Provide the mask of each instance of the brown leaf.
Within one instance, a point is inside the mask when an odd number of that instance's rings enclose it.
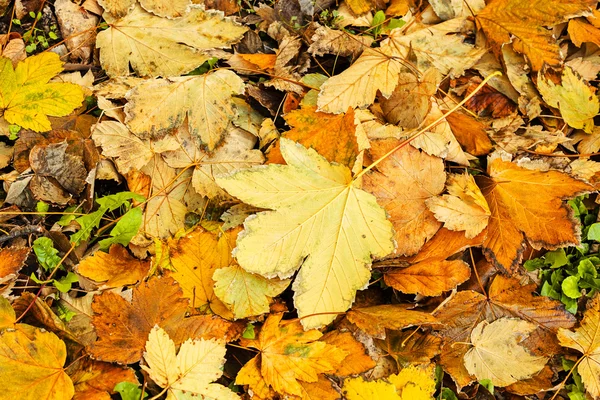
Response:
[[[347,316],[348,320],[370,335],[381,339],[385,338],[386,329],[398,330],[417,325],[435,325],[439,324],[438,320],[431,314],[425,312],[410,310],[403,305],[381,305],[369,307],[353,309],[347,312]]]
[[[89,349],[92,356],[98,360],[130,364],[140,360],[150,331],[156,324],[166,330],[171,338],[182,338],[181,334],[177,333],[183,324],[192,324],[187,329],[192,331],[196,328],[196,324],[204,325],[205,321],[194,317],[185,319],[185,314],[189,304],[189,300],[182,297],[182,291],[178,284],[170,277],[153,277],[148,282],[144,282],[134,289],[131,302],[112,292],[105,292],[95,297],[92,306],[94,314],[91,320],[97,331],[98,339]]]
[[[492,148],[492,143],[485,129],[485,125],[474,118],[464,113],[455,112],[448,115],[446,118],[451,128],[454,135],[458,141],[465,149],[470,154],[477,156],[489,154]]]
[[[83,189],[86,183],[87,172],[82,157],[67,153],[68,143],[63,141],[63,143],[51,144],[44,146],[36,146],[30,151],[29,160],[32,169],[38,174],[42,176],[53,177],[66,190],[74,195],[79,194]]]
[[[484,253],[496,266],[512,273],[518,269],[525,246],[525,238],[535,250],[543,247],[550,250],[570,245],[575,246],[579,244],[579,222],[573,219],[571,208],[562,200],[595,190],[590,185],[572,178],[562,172],[554,171],[543,172],[522,168],[512,163],[496,159],[487,166],[490,177],[477,176],[476,180],[490,208],[491,214],[488,227],[488,233],[484,243]]]
[[[445,177],[443,160],[429,155],[410,146],[405,146],[377,165],[377,169],[364,177],[364,189],[375,195],[380,205],[384,207],[388,214],[396,232],[395,240],[398,246],[395,253],[410,255],[417,253],[424,243],[434,235],[441,225],[425,205],[425,200],[444,191]],[[372,142],[370,153],[373,159],[381,157],[397,145],[400,141],[390,139]]]
[[[113,288],[131,285],[143,279],[148,274],[150,266],[150,260],[144,261],[136,259],[129,254],[125,247],[114,243],[110,248],[108,253],[98,251],[92,256],[88,256],[81,261],[77,269],[78,273],[94,281],[103,283],[102,287]]]
[[[437,259],[429,259],[405,268],[397,268],[385,273],[384,278],[385,283],[395,289],[408,294],[419,294],[425,296],[439,296],[444,292],[453,289],[470,278],[470,267],[464,262],[460,260],[449,261]]]
[[[497,275],[489,288],[487,297],[474,291],[461,291],[453,295],[432,314],[445,326],[440,332],[444,340],[440,362],[443,367],[453,378],[459,388],[468,384],[475,379],[467,372],[462,360],[469,347],[460,343],[467,343],[475,326],[482,321],[492,322],[501,317],[516,317],[536,324],[539,328],[532,334],[533,340],[529,347],[542,346],[535,351],[548,354],[557,351],[555,335],[559,328],[568,328],[573,326],[576,320],[574,316],[565,310],[563,305],[559,302],[543,296],[533,295],[537,288],[535,284],[521,286],[518,280]]]
[[[385,341],[376,339],[376,342],[380,348],[395,359],[399,364],[404,365],[414,363],[419,363],[426,364],[441,351],[442,339],[430,333],[421,332],[417,327],[416,330],[411,329],[402,331],[387,331]]]
[[[130,382],[135,384],[139,384],[133,369],[102,362],[87,360],[76,363],[67,370],[67,371],[75,387],[75,394],[72,400],[108,400],[111,394],[117,394],[114,390],[115,385],[121,382]]]
[[[480,116],[491,116],[495,118],[500,118],[508,116],[512,114],[516,111],[517,107],[510,99],[490,86],[486,84],[483,88],[478,91],[474,96],[465,103],[465,107]],[[467,96],[474,92],[476,88],[482,81],[480,78],[473,78],[468,85],[465,96]]]
[[[16,278],[19,271],[23,266],[29,254],[30,249],[26,247],[8,247],[0,249],[0,283],[4,283]]]

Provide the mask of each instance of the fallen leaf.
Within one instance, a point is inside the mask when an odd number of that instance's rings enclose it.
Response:
[[[299,381],[310,382],[316,382],[320,373],[334,372],[339,366],[348,353],[334,346],[318,340],[323,336],[318,330],[312,330],[304,331],[298,320],[287,321],[281,322],[282,314],[271,314],[264,323],[257,339],[250,342],[246,345],[257,349],[261,352],[243,367],[238,374],[236,380],[236,384],[248,384],[252,388],[255,383],[256,376],[260,377],[277,392],[300,396],[302,396],[302,390]]]
[[[551,107],[558,108],[565,122],[573,128],[582,129],[588,133],[591,133],[594,126],[593,118],[597,115],[600,109],[600,102],[593,89],[589,86],[579,77],[574,72],[570,67],[563,69],[561,85],[556,85],[539,72],[538,77],[537,86],[543,98]]]
[[[97,0],[99,5],[107,12],[113,16],[117,18],[123,17],[133,10],[137,0]]]
[[[461,231],[465,231],[465,236],[469,239],[474,238],[486,228],[490,215],[490,211],[487,203],[475,181],[472,175],[466,174],[450,174],[447,179],[447,183],[446,188],[449,194],[429,198],[425,202],[430,211],[434,214],[437,220],[444,223],[444,227],[450,230]]]
[[[370,335],[381,339],[385,338],[385,329],[398,330],[417,325],[437,325],[438,321],[434,316],[426,312],[410,310],[401,305],[381,305],[369,307],[353,309],[347,312],[347,316],[348,320]]]
[[[587,391],[595,398],[600,397],[600,369],[599,365],[600,349],[600,302],[597,297],[590,302],[579,327],[572,331],[563,328],[559,329],[557,336],[561,346],[571,348],[583,353],[582,358],[577,367],[577,372],[579,373]]]
[[[429,363],[431,359],[441,352],[442,339],[430,333],[426,333],[422,332],[416,328],[415,330],[393,331],[387,331],[385,341],[378,339],[374,340],[382,350],[388,355],[393,357],[399,364],[404,365],[408,363]]]
[[[4,283],[16,278],[19,271],[24,265],[27,258],[30,252],[30,249],[26,247],[8,247],[0,249],[0,283]]]
[[[480,322],[473,330],[471,334],[471,342],[473,347],[468,350],[464,357],[465,366],[469,372],[480,380],[489,379],[495,386],[504,387],[521,380],[527,379],[542,370],[549,358],[530,355],[520,343],[527,338],[529,334],[537,328],[535,324],[516,318],[500,318],[489,324],[485,321]]]
[[[466,113],[455,112],[446,116],[446,119],[449,124],[452,131],[457,140],[465,149],[469,153],[476,156],[485,155],[489,154],[492,148],[492,143],[485,129],[485,125],[476,119],[466,114]]]
[[[336,30],[330,28],[326,26],[318,26],[311,38],[312,42],[308,48],[308,52],[314,55],[321,56],[328,54],[338,55],[342,57],[348,57],[357,58],[366,48],[370,48],[374,40],[371,36],[352,35],[346,31]]]
[[[376,366],[376,362],[367,354],[364,345],[355,339],[353,335],[349,332],[331,331],[324,335],[320,340],[346,352],[347,355],[335,372],[334,375],[341,377],[360,374],[365,372]]]
[[[579,223],[572,218],[569,206],[564,203],[563,199],[571,198],[583,193],[593,191],[592,187],[585,183],[574,179],[563,173],[556,171],[540,172],[519,167],[512,163],[496,159],[488,165],[489,177],[481,176],[475,178],[488,204],[491,212],[488,228],[488,233],[483,245],[486,256],[498,267],[510,272],[517,271],[525,246],[525,239],[536,249],[543,247],[550,250],[569,245],[577,246],[579,242]]]
[[[343,394],[347,400],[367,400],[371,399],[392,400],[400,400],[400,396],[396,392],[396,387],[392,384],[382,380],[370,381],[365,381],[362,377],[358,377],[344,380],[343,390]]]
[[[4,119],[9,123],[39,132],[51,130],[51,124],[47,116],[54,116],[58,117],[67,115],[80,105],[83,100],[83,92],[80,86],[69,83],[47,83],[50,79],[62,71],[62,63],[56,53],[46,52],[28,58],[13,69],[12,62],[7,58],[0,58],[0,73],[2,77],[0,81],[0,107],[3,111]]]
[[[396,388],[397,392],[402,400],[423,400],[432,398],[436,390],[435,369],[434,365],[420,366],[409,365],[408,367],[404,368],[397,374],[393,374],[388,377],[388,379]]]
[[[469,341],[474,327],[483,321],[492,322],[501,317],[518,318],[536,324],[538,328],[536,333],[540,338],[541,351],[547,351],[552,349],[556,341],[555,336],[559,328],[570,328],[575,324],[576,318],[564,309],[563,304],[544,296],[533,295],[538,286],[534,284],[522,286],[517,279],[497,275],[489,287],[487,296],[471,290],[461,291],[454,294],[436,310],[433,314],[444,327],[440,332],[444,340],[440,362],[446,372],[450,374],[459,388],[467,385],[475,379],[464,367],[463,357],[469,348],[463,344]]]
[[[190,301],[182,296],[182,290],[172,278],[166,277],[159,278],[154,277],[134,289],[131,303],[113,292],[105,292],[94,297],[92,308],[94,312],[92,323],[97,330],[98,339],[89,349],[92,356],[98,360],[128,364],[135,363],[141,359],[147,338],[150,332],[155,325],[162,327],[178,344],[189,338],[194,339],[200,337],[208,339],[213,337],[222,338],[223,333],[217,323],[213,326],[217,329],[213,332],[205,329],[206,317],[202,316],[184,317]]]
[[[552,33],[545,27],[554,26],[566,21],[570,18],[586,14],[596,2],[592,0],[538,0],[527,2],[523,2],[519,0],[493,0],[475,18],[476,24],[485,34],[494,52],[500,57],[502,45],[512,42],[514,49],[518,52],[526,55],[534,71],[540,70],[545,63],[555,67],[562,62],[558,45],[552,37]]]
[[[397,268],[385,273],[384,280],[386,284],[404,293],[413,294],[418,294],[424,296],[439,296],[444,292],[454,289],[460,284],[468,280],[471,274],[470,267],[461,260],[454,260],[450,261],[438,259],[429,259],[409,266],[405,268]]]
[[[0,331],[0,365],[2,365],[2,377],[0,381],[2,385],[2,396],[6,398],[29,400],[42,399],[64,400],[73,398],[74,392],[73,383],[63,369],[67,356],[66,344],[53,333],[30,327],[30,329],[21,328],[21,329]]]
[[[161,17],[172,18],[178,18],[183,16],[189,11],[192,4],[192,0],[177,0],[173,1],[167,0],[140,0],[139,2],[142,7],[147,11]]]
[[[169,336],[165,330],[156,325],[152,329],[149,334],[144,355],[147,366],[142,365],[142,369],[147,372],[152,380],[167,391],[167,397],[172,399],[186,397],[210,398],[227,400],[240,398],[228,388],[219,384],[211,383],[222,376],[226,349],[224,344],[214,339],[206,340],[202,339],[194,340],[189,339],[182,344],[177,355],[174,341]]]
[[[356,292],[368,282],[371,256],[385,256],[393,250],[391,224],[385,219],[384,210],[378,206],[373,196],[355,187],[348,169],[343,166],[329,163],[314,151],[283,138],[281,142],[281,150],[287,165],[271,165],[253,168],[217,178],[217,183],[231,194],[252,205],[274,209],[247,219],[244,224],[245,230],[238,240],[235,255],[241,267],[248,271],[268,277],[288,278],[302,265],[293,285],[295,304],[301,318],[316,313],[344,312],[351,306]],[[303,318],[302,323],[307,329],[330,323],[336,316],[330,314]]]
[[[114,288],[131,285],[141,281],[149,273],[150,265],[149,261],[143,261],[136,259],[129,254],[125,247],[114,243],[110,248],[108,253],[98,251],[91,256],[86,257],[82,260],[77,268],[78,273],[94,281],[101,283],[103,287],[110,288]]]
[[[427,199],[439,194],[444,190],[445,176],[443,160],[420,151],[410,146],[405,146],[380,163],[375,170],[365,176],[364,181],[364,189],[374,194],[380,205],[384,207],[394,227],[397,246],[396,253],[411,255],[417,253],[424,243],[434,235],[441,225],[427,208],[425,203]],[[398,140],[389,139],[372,142],[370,152],[372,159],[378,159],[400,143]]]
[[[143,10],[141,6],[135,5],[132,11],[117,20],[109,20],[109,28],[97,34],[96,47],[100,49],[100,61],[107,74],[112,77],[129,75],[129,65],[141,76],[177,76],[192,71],[210,58],[201,51],[217,47],[227,47],[239,40],[247,29],[234,23],[219,12],[205,11],[198,6],[190,7],[190,11],[181,18],[172,20],[155,16]]]
[[[154,139],[163,137],[167,134],[173,132],[182,125],[187,116],[187,127],[191,136],[197,143],[212,152],[224,140],[226,131],[231,127],[232,121],[236,116],[235,105],[232,101],[232,96],[242,94],[244,90],[244,84],[241,78],[231,71],[223,70],[218,70],[201,76],[153,80],[149,80],[137,86],[127,94],[128,103],[125,108],[127,125],[135,135],[143,139],[150,138]],[[160,96],[161,102],[156,105],[156,96]]]
[[[111,394],[117,394],[114,390],[115,385],[121,382],[129,382],[139,384],[133,369],[96,361],[86,360],[85,361],[76,363],[68,368],[69,375],[73,382],[75,390],[75,394],[72,400],[84,400],[88,399],[95,400],[108,399]]]
[[[570,20],[568,26],[568,32],[571,40],[577,47],[581,47],[582,43],[593,43],[600,46],[600,31],[598,28],[587,22],[582,18],[576,18]]]

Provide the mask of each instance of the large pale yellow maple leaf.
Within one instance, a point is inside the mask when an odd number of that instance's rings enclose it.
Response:
[[[247,341],[246,346],[258,349],[261,353],[248,362],[239,372],[236,379],[236,384],[248,384],[251,388],[258,384],[271,386],[277,393],[286,393],[291,395],[302,396],[303,391],[300,382],[317,382],[318,374],[336,371],[347,353],[333,345],[320,341],[322,333],[317,330],[304,331],[301,324],[296,320],[281,322],[282,314],[271,314],[267,319],[261,329],[258,339]]]
[[[382,257],[394,250],[392,225],[386,218],[384,210],[377,203],[375,197],[358,188],[358,183],[353,181],[350,170],[344,166],[330,163],[316,152],[286,139],[281,139],[281,152],[288,165],[270,165],[243,170],[217,178],[217,183],[232,195],[253,206],[273,209],[248,218],[244,223],[245,231],[239,236],[234,254],[242,267],[248,271],[260,274],[266,277],[290,277],[301,266],[300,271],[293,284],[295,305],[305,327],[312,328],[327,324],[333,320],[336,312],[344,312],[352,305],[357,290],[365,287],[370,277],[371,256]]]
[[[592,7],[595,8],[597,0],[534,0],[530,1],[514,0],[495,0],[490,2],[475,18],[477,26],[484,32],[494,52],[500,57],[502,45],[512,42],[514,49],[518,52],[526,55],[535,71],[540,70],[545,63],[556,66],[562,61],[558,44],[548,27],[554,26],[566,21],[570,18],[583,15],[590,12]]]
[[[20,63],[13,69],[11,59],[0,57],[0,111],[4,112],[4,119],[9,123],[39,132],[50,131],[51,125],[48,116],[60,117],[68,115],[83,102],[83,89],[78,85],[70,83],[53,82],[49,83],[50,79],[62,71],[62,63],[56,53],[47,52],[31,57]]]
[[[595,398],[600,397],[600,300],[597,296],[592,302],[590,302],[579,327],[573,331],[561,328],[558,332],[558,340],[562,346],[571,348],[583,353],[583,357],[577,366],[577,370],[581,377],[587,391]]]
[[[572,178],[566,174],[556,171],[543,172],[525,169],[514,164],[500,159],[495,159],[488,166],[489,177],[483,176],[476,177],[476,181],[489,206],[490,214],[487,236],[483,244],[485,254],[495,265],[513,273],[518,268],[525,246],[525,238],[533,248],[555,249],[559,247],[579,245],[580,239],[578,222],[573,218],[569,206],[562,200],[595,190],[592,186]]]

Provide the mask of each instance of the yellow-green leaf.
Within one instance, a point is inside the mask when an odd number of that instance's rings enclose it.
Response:
[[[48,83],[50,79],[62,70],[62,63],[56,53],[47,52],[31,57],[20,63],[13,69],[11,60],[7,58],[0,58],[0,107],[4,113],[4,119],[10,123],[39,132],[51,130],[51,124],[47,116],[61,117],[67,115],[80,105],[83,100],[83,91],[79,85],[68,83]]]
[[[238,239],[234,253],[240,265],[248,271],[268,277],[288,278],[303,264],[293,286],[295,304],[300,317],[321,313],[344,312],[352,305],[357,290],[365,287],[369,280],[371,256],[383,257],[394,250],[392,226],[373,196],[358,188],[347,167],[330,163],[316,152],[286,139],[281,139],[281,152],[288,165],[271,165],[251,168],[217,178],[217,183],[231,194],[254,206],[273,209],[248,218],[245,222],[245,230]],[[301,319],[305,328],[317,327],[332,322],[335,314],[326,314]]]

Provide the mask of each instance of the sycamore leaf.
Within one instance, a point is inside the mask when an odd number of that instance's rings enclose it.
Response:
[[[482,321],[492,322],[499,318],[506,317],[518,318],[536,324],[538,328],[530,337],[535,335],[536,339],[534,343],[536,354],[557,352],[556,332],[561,328],[571,328],[576,322],[575,316],[566,311],[560,302],[547,297],[534,294],[537,290],[537,285],[533,284],[522,286],[517,279],[497,275],[489,287],[487,297],[477,292],[469,290],[457,292],[447,299],[433,314],[444,326],[440,332],[444,340],[440,362],[446,372],[450,374],[459,388],[471,383],[475,379],[464,366],[463,358],[469,347],[463,344],[470,341],[472,330]]]
[[[53,333],[31,327],[31,329],[4,330],[0,334],[0,363],[1,367],[0,382],[2,386],[2,397],[7,398],[29,400],[43,399],[62,400],[71,399],[74,393],[74,386],[68,375],[64,372],[63,367],[67,357],[66,344]]]
[[[483,245],[485,254],[498,267],[513,273],[518,267],[525,247],[525,239],[536,249],[543,247],[550,250],[569,245],[577,246],[580,242],[578,221],[574,220],[569,207],[562,200],[574,197],[583,193],[593,191],[593,187],[581,181],[576,180],[561,172],[555,171],[542,172],[519,167],[513,163],[495,159],[488,166],[489,177],[477,176],[476,180],[489,206],[491,214],[488,227],[488,233]]]
[[[67,115],[80,105],[83,100],[83,92],[80,86],[72,83],[49,83],[49,80],[62,71],[62,63],[57,54],[50,52],[45,52],[34,56],[28,57],[25,61],[21,62],[13,69],[12,62],[8,58],[0,57],[0,108],[4,113],[4,119],[9,123],[39,132],[51,130],[51,124],[47,116],[61,117]]]
[[[334,372],[341,364],[347,353],[334,346],[318,340],[322,337],[322,333],[316,330],[304,331],[298,320],[294,320],[281,322],[282,314],[271,314],[267,319],[261,329],[258,339],[249,342],[246,346],[258,349],[260,353],[243,367],[238,374],[236,380],[236,384],[249,384],[252,388],[257,382],[257,378],[261,378],[277,392],[301,396],[302,390],[299,381],[310,382],[317,382],[318,374]]]
[[[458,231],[465,231],[465,236],[470,239],[475,237],[484,230],[488,223],[490,212],[488,205],[472,175],[464,174],[450,174],[447,180],[447,188],[448,194],[427,199],[425,202],[430,211],[434,213],[437,220],[444,223],[444,226],[448,229]]]
[[[500,57],[503,44],[512,42],[514,49],[518,52],[526,55],[534,71],[540,70],[544,63],[554,66],[559,65],[561,61],[560,50],[548,27],[556,25],[566,21],[570,18],[588,13],[596,4],[596,0],[536,0],[524,2],[520,0],[493,0],[476,16],[475,20],[478,27],[483,30],[494,52]]]
[[[150,331],[146,346],[144,358],[148,366],[142,365],[142,369],[148,372],[151,379],[164,389],[168,389],[167,399],[180,399],[183,395],[203,399],[240,399],[237,395],[228,388],[213,382],[222,376],[226,349],[224,344],[214,339],[208,340],[201,339],[195,340],[187,339],[181,346],[178,353],[176,354],[175,344],[165,330],[156,325]]]
[[[438,320],[432,315],[425,312],[410,310],[401,305],[381,305],[369,307],[352,309],[347,314],[348,320],[372,336],[379,338],[385,338],[385,329],[398,330],[417,325],[438,325]]]
[[[558,332],[558,339],[561,345],[565,347],[571,348],[583,353],[583,358],[577,367],[577,371],[580,375],[587,391],[595,398],[600,397],[600,299],[597,297],[589,303],[580,326],[573,331],[561,328]]]
[[[209,58],[202,50],[217,48],[226,48],[240,39],[247,29],[234,23],[218,11],[205,11],[199,6],[190,6],[190,11],[180,18],[173,20],[158,17],[147,12],[137,4],[133,10],[122,18],[115,21],[109,21],[110,27],[97,35],[96,47],[100,49],[100,61],[107,74],[112,77],[129,75],[129,65],[141,76],[178,76],[191,71],[199,66]]]
[[[145,261],[139,260],[131,256],[123,246],[116,244],[111,246],[108,253],[97,251],[93,256],[89,256],[83,259],[77,268],[77,272],[81,275],[98,282],[102,282],[104,287],[118,287],[135,284],[136,282],[140,281],[148,274],[150,266],[149,261]]]
[[[441,225],[427,208],[425,202],[429,198],[439,194],[444,190],[445,176],[443,160],[420,151],[411,146],[405,146],[394,153],[378,165],[376,170],[366,175],[364,185],[365,189],[374,195],[389,215],[396,233],[395,237],[398,247],[396,253],[411,255],[417,253],[423,244],[434,235]],[[397,145],[399,141],[391,139],[372,141],[370,152],[373,159],[381,157]]]
[[[155,278],[134,288],[131,303],[117,294],[106,291],[94,297],[92,308],[94,312],[92,323],[97,330],[98,340],[90,348],[90,353],[95,359],[126,364],[137,362],[141,359],[144,347],[149,333],[156,324],[162,327],[178,344],[189,338],[224,338],[229,326],[226,322],[206,316],[195,316],[184,318],[190,301],[182,296],[182,291],[175,281],[170,277]]]
[[[369,268],[372,256],[382,257],[393,251],[392,226],[373,196],[357,188],[347,167],[329,163],[312,149],[307,149],[286,139],[281,139],[281,152],[288,165],[272,165],[244,170],[217,178],[217,183],[231,194],[254,206],[275,209],[247,218],[244,224],[245,230],[238,239],[234,253],[241,267],[248,271],[268,277],[278,276],[284,278],[289,277],[302,265],[293,286],[295,292],[294,301],[300,317],[318,313],[344,312],[350,307],[358,290],[366,285],[370,277]],[[306,328],[321,326],[332,321],[336,315],[310,316],[301,320]]]
[[[235,241],[235,235],[225,234],[220,236],[199,226],[196,229],[170,245],[170,254],[171,264],[174,269],[169,275],[179,282],[185,297],[189,298],[196,308],[207,309],[230,320],[232,315],[226,305],[221,302],[214,292],[214,285],[213,274],[216,270],[229,266],[232,262],[231,250],[232,246],[230,242]]]
[[[127,94],[128,103],[125,108],[126,116],[126,123],[133,133],[141,138],[159,138],[174,131],[181,125],[187,117],[188,122],[187,126],[191,137],[211,152],[223,141],[226,131],[231,125],[236,116],[236,109],[231,95],[238,95],[244,93],[244,84],[241,78],[231,71],[225,70],[218,70],[196,77],[182,77],[169,79],[149,80],[139,85]],[[156,97],[161,97],[161,101],[157,104]]]
[[[468,350],[464,357],[465,365],[470,374],[477,376],[477,380],[490,379],[495,386],[503,387],[530,377],[540,371],[548,361],[547,357],[534,356],[528,353],[521,343],[538,327],[534,324],[517,318],[501,318],[489,324],[485,321],[480,322],[473,330],[471,334],[471,340],[473,347]]]
[[[561,85],[557,85],[547,79],[540,73],[538,73],[538,88],[542,96],[549,106],[559,109],[564,121],[570,126],[574,128],[582,129],[588,133],[591,133],[594,126],[593,118],[597,115],[600,109],[600,103],[594,91],[584,82],[582,78],[578,77],[570,67],[566,67],[563,71]]]

